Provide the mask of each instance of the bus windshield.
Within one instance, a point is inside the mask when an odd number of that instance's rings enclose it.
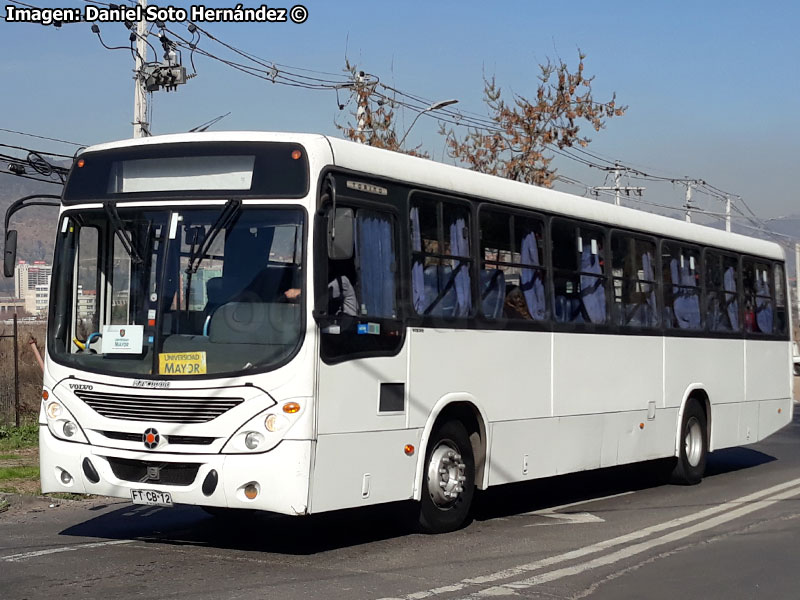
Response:
[[[304,213],[300,208],[242,207],[240,202],[229,201],[225,206],[168,209],[116,206],[64,213],[59,227],[49,329],[49,351],[56,362],[85,370],[116,375],[159,378],[199,377],[275,368],[288,360],[302,341],[304,288],[303,263]]]

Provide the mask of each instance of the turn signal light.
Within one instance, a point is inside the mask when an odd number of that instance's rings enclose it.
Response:
[[[299,404],[295,402],[289,402],[284,404],[282,408],[283,412],[290,414],[298,413],[301,408]]]
[[[300,150],[295,149],[295,150],[292,151],[291,156],[292,159],[297,160],[301,158],[302,154]]]
[[[44,401],[48,400],[49,396],[49,392],[47,390],[43,390],[42,393],[42,398]]]
[[[77,162],[77,167],[79,168],[83,168],[85,165],[85,160],[83,159],[79,159]]]
[[[415,451],[415,447],[414,446],[410,444],[406,444],[404,447],[404,451],[407,456],[411,456],[413,455]]]
[[[244,490],[245,497],[250,500],[254,500],[258,494],[258,490],[255,484],[248,484]]]

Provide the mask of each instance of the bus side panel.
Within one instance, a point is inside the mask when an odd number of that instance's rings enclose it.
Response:
[[[724,403],[735,403],[744,401],[744,340],[737,340],[667,337],[665,341],[665,403],[667,407],[680,407],[687,390],[691,386],[699,386],[707,392],[712,406],[712,423],[715,417],[714,405]]]
[[[791,397],[791,383],[788,371],[791,360],[791,347],[788,342],[753,340],[747,340],[745,343],[747,368],[746,385],[746,399],[750,401],[773,400]]]
[[[519,421],[499,422],[492,424],[492,443],[489,467],[489,486],[556,475],[558,473],[554,450],[558,444],[559,439],[558,418],[544,418]]]
[[[446,394],[460,392],[469,394],[480,402],[490,421],[502,421],[547,416],[551,415],[550,392],[550,354],[551,334],[546,332],[451,330],[426,329],[409,330],[413,350],[409,359],[410,427],[424,427],[434,404]]]
[[[674,425],[678,409],[659,410],[655,419],[647,420],[647,410],[603,414],[548,418],[509,422],[499,422],[492,425],[492,441],[489,484],[494,485],[617,465],[669,456],[674,454]]]
[[[754,426],[751,431],[753,437],[742,443],[753,442],[765,438],[791,422],[793,414],[792,373],[792,351],[790,343],[777,341],[746,340],[747,364],[746,393],[748,401],[757,401],[758,415]]]
[[[311,497],[311,512],[316,513],[332,510],[376,504],[413,498],[414,482],[417,459],[416,453],[410,457],[404,453],[404,446],[409,443],[417,447],[422,431],[418,430],[408,430],[320,435],[317,442]]]
[[[603,452],[604,460],[602,467],[624,464],[672,456],[674,452],[675,442],[675,426],[678,409],[657,409],[654,419],[649,419],[646,411],[605,414],[605,435]]]
[[[554,411],[556,415],[579,415],[636,410],[647,410],[649,401],[659,405],[662,397],[662,337],[595,335],[589,334],[555,333],[554,338],[554,364],[553,375]]]
[[[759,418],[758,439],[761,440],[774,433],[792,421],[793,411],[793,401],[790,397],[785,399],[764,401],[759,403]]]

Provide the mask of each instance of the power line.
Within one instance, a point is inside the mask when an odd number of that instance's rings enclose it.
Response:
[[[0,131],[44,140],[67,144],[72,145],[79,147],[85,147],[89,145],[55,138],[54,138],[33,134],[4,128],[0,128]],[[67,157],[71,159],[71,156]]]

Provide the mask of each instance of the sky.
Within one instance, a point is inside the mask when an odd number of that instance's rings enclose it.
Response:
[[[579,48],[585,55],[586,74],[594,75],[595,100],[607,100],[616,92],[618,103],[630,106],[624,116],[610,119],[602,132],[584,130],[592,140],[588,151],[659,176],[700,178],[720,189],[742,196],[750,208],[764,219],[799,213],[795,166],[800,153],[800,35],[800,3],[771,1],[572,2],[439,0],[392,2],[303,0],[309,16],[304,23],[201,23],[202,27],[223,41],[274,63],[340,76],[346,59],[394,87],[430,100],[459,99],[452,108],[486,115],[482,101],[483,75],[494,77],[507,94],[535,95],[539,63],[560,58],[575,68]],[[86,22],[55,27],[0,21],[0,127],[87,144],[132,137],[133,61],[129,50],[105,50]],[[333,123],[347,124],[352,102],[341,112],[337,102],[347,103],[348,91],[308,90],[269,83],[194,54],[197,76],[176,91],[153,93],[153,133],[183,132],[224,113],[231,112],[214,130],[281,130],[340,135]],[[433,112],[420,117],[408,135],[408,146],[422,145],[438,160],[448,161]],[[684,187],[667,183],[622,180],[631,185],[645,185],[645,200],[676,207],[683,203]],[[605,172],[557,156],[559,172],[586,185],[608,185]],[[76,147],[0,132],[0,143],[71,154]],[[128,46],[128,32],[121,23],[100,23],[102,39],[108,46]],[[29,4],[45,8],[86,7],[86,2],[71,0],[25,0]],[[720,201],[698,193],[694,198],[706,211],[723,211]],[[204,37],[198,47],[232,59],[234,55]],[[417,114],[402,110],[398,127],[403,134]],[[237,4],[231,0],[206,0],[205,7],[230,8]],[[585,187],[559,184],[557,188],[584,195]],[[172,31],[187,33],[181,24],[166,23]],[[188,8],[191,3],[175,1],[171,6]],[[269,6],[291,9],[292,2]]]

